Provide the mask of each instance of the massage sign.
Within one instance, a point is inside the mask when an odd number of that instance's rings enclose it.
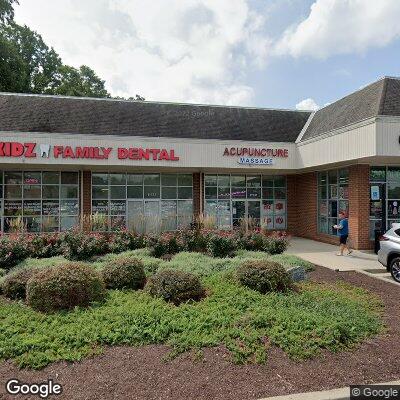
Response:
[[[118,159],[163,161],[179,161],[179,157],[175,155],[175,151],[171,149],[132,147],[128,148],[122,147],[115,149],[111,147],[71,146],[56,145],[52,146],[48,144],[9,142],[0,142],[0,157],[16,157],[35,158],[39,157],[46,158],[52,157],[56,159],[97,159],[101,160],[108,159],[114,151]]]
[[[252,165],[273,165],[276,158],[288,158],[289,154],[287,149],[256,148],[250,147],[226,147],[224,151],[223,156],[236,157],[239,164]]]

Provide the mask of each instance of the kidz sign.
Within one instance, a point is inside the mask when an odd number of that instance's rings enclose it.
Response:
[[[65,159],[109,159],[114,149],[111,147],[75,146],[77,147],[56,145],[52,146],[48,144],[9,142],[0,142],[0,157],[14,157],[37,158],[39,156],[43,158],[48,158],[51,156],[56,159],[60,158]],[[179,157],[175,155],[175,150],[169,149],[133,147],[129,148],[119,147],[116,151],[117,158],[121,160],[126,159],[134,160],[175,161],[179,161]]]

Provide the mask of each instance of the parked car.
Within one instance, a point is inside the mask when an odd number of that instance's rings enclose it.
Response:
[[[381,264],[385,266],[392,276],[395,281],[400,283],[400,224],[396,223],[397,224],[393,224],[391,229],[387,231],[384,235],[380,237],[380,248],[378,252],[378,260]]]

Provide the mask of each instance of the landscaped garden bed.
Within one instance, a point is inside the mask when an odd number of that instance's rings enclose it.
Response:
[[[266,235],[261,232],[244,233],[190,230],[150,237],[138,236],[128,232],[93,234],[77,231],[39,237],[19,236],[3,238],[4,243],[20,252],[25,241],[24,255],[3,253],[1,261],[6,272],[0,281],[2,292],[0,296],[0,360],[11,362],[20,367],[40,369],[55,361],[81,361],[117,346],[133,346],[148,351],[146,346],[167,346],[168,351],[163,351],[162,359],[175,364],[187,353],[194,360],[206,360],[211,351],[223,351],[224,359],[232,365],[269,365],[271,356],[279,349],[289,361],[302,363],[328,353],[332,354],[356,348],[366,340],[383,331],[382,305],[376,295],[344,282],[306,280],[294,283],[288,269],[298,265],[310,272],[315,266],[294,256],[283,253],[289,242],[285,235]],[[11,269],[7,267],[6,256],[13,260]]]

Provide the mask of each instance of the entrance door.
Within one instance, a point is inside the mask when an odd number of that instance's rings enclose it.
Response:
[[[382,230],[380,231],[385,232],[387,228],[386,225],[386,183],[371,183],[370,198],[370,220],[374,222],[370,228],[371,229],[370,236],[374,239],[374,230],[377,229]],[[388,212],[392,212],[391,208]]]
[[[136,232],[140,234],[145,233],[145,227],[143,223],[144,219],[143,208],[143,201],[133,200],[129,200],[127,206],[127,226],[129,230]]]
[[[258,200],[248,200],[247,207],[248,205],[248,209],[247,211],[248,217],[252,219],[255,225],[258,226],[260,225],[260,210],[261,212],[260,201]]]
[[[144,200],[144,209],[145,229],[145,233],[160,233],[161,228],[160,207],[160,200]]]
[[[240,220],[246,216],[246,201],[244,200],[233,200],[232,203],[232,222],[234,227],[239,226],[240,224]]]

